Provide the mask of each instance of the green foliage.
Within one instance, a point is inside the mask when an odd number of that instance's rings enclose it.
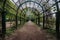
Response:
[[[16,5],[13,4],[10,0],[7,0],[5,8],[6,8],[6,11],[9,11],[10,13],[12,13],[12,14],[16,14],[16,11],[15,11],[17,8],[16,8]],[[12,10],[15,9],[15,10]],[[11,8],[12,7],[12,8]],[[13,9],[12,8],[13,8]]]
[[[6,36],[9,36],[13,34],[11,33],[13,33],[15,29],[14,26],[13,27],[6,29]]]
[[[55,36],[56,36],[56,30],[51,29],[47,29],[47,32]]]
[[[0,1],[0,8],[2,8],[3,1],[1,0]]]

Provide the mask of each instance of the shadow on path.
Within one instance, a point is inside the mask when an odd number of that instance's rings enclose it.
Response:
[[[37,25],[30,21],[26,22],[28,23],[25,23],[23,27],[17,31],[15,36],[14,36],[10,39],[8,40],[47,40],[46,35],[46,33],[41,30],[40,27],[37,26]]]

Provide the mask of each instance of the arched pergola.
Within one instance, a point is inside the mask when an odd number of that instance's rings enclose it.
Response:
[[[37,1],[32,1],[28,0],[30,1],[26,1],[20,4],[19,5],[17,8],[18,9],[14,11],[16,11],[16,28],[18,23],[17,20],[18,22],[17,17],[18,11],[19,9],[24,3],[31,2],[38,4],[42,9],[43,13],[47,11],[48,11],[48,9],[49,9],[54,6],[54,5],[56,5],[57,10],[56,15],[56,28],[57,40],[59,40],[59,34],[60,36],[59,31],[60,26],[59,28],[60,24],[59,26],[60,22],[60,12],[58,3],[60,3],[60,1],[55,0],[55,4],[54,4],[52,6],[46,10],[44,10],[44,6],[39,3],[35,2]],[[6,28],[5,17],[5,9],[4,11],[5,7],[4,9],[6,2],[6,0],[3,1],[2,12],[2,40],[6,40],[4,39],[5,37],[6,32]],[[45,18],[44,20],[45,14],[43,17],[43,28],[44,26],[44,22]],[[49,0],[46,2],[48,3],[49,1]],[[18,1],[19,1],[20,0],[18,0]]]
[[[39,5],[41,4],[34,1],[26,1],[22,3],[18,6],[16,16],[16,28],[18,23],[17,22],[17,16],[19,8],[24,4],[28,2],[32,2],[38,4],[42,9],[42,10],[44,14],[44,10],[42,5]],[[40,22],[39,21],[39,23],[40,23]]]

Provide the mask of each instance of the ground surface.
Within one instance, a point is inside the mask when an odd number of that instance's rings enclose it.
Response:
[[[41,27],[39,27],[35,24],[33,22],[29,21],[30,22],[25,23],[23,27],[20,29],[15,32],[17,33],[12,34],[14,35],[7,39],[8,40],[48,40],[47,37],[46,33],[41,29],[39,28]],[[51,38],[51,40],[52,40],[52,39]]]
[[[10,27],[14,26],[15,22],[6,22],[6,28],[10,28]]]

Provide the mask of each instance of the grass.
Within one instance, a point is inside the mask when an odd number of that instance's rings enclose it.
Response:
[[[10,37],[8,36],[12,35],[12,33],[14,33],[16,29],[14,25],[13,27],[11,27],[7,29],[6,30],[6,36]],[[17,29],[21,28],[22,25],[19,24],[17,28]]]
[[[47,32],[53,35],[54,36],[56,36],[56,30],[51,29],[47,29]]]
[[[13,27],[6,29],[6,36],[8,36],[12,35],[13,31],[14,33],[15,28]]]

